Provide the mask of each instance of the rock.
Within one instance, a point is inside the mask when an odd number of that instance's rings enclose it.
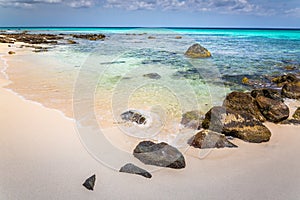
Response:
[[[275,100],[280,101],[284,102],[283,101],[280,91],[279,91],[275,89],[267,88],[264,88],[260,89],[256,89],[251,91],[251,95],[253,98],[257,98],[258,96],[262,96]]]
[[[197,43],[195,44],[188,48],[188,49],[185,53],[186,56],[192,58],[204,58],[211,57],[211,53],[205,48],[200,45],[200,44]]]
[[[290,82],[285,84],[282,88],[282,96],[293,99],[300,99],[300,81],[296,81],[294,82]]]
[[[271,133],[268,128],[263,125],[262,122],[257,119],[252,115],[248,113],[244,112],[237,112],[228,108],[223,107],[219,106],[215,106],[210,110],[206,113],[205,118],[202,124],[202,127],[213,131],[225,134],[227,136],[231,136],[236,137],[245,141],[255,143],[268,142],[271,136]]]
[[[223,106],[237,112],[245,112],[249,114],[254,116],[257,119],[263,122],[264,120],[265,122],[265,117],[262,115],[256,103],[254,98],[249,94],[241,92],[233,92],[229,94],[228,94],[225,99],[223,103]]]
[[[149,36],[148,39],[155,39],[157,38],[153,36]]]
[[[300,120],[300,107],[298,107],[292,117],[295,119]]]
[[[11,55],[16,54],[14,51],[9,51],[8,54]]]
[[[245,85],[249,84],[249,79],[246,77],[245,76],[242,80],[242,84],[246,84]]]
[[[199,132],[192,138],[192,140],[189,144],[194,147],[197,148],[203,149],[210,148],[221,148],[228,147],[230,148],[237,147],[236,145],[227,140],[227,138],[222,134],[209,130],[203,130]]]
[[[107,37],[105,35],[101,34],[73,34],[75,35],[71,35],[75,38],[85,39],[93,41],[99,40],[103,40]]]
[[[292,82],[299,80],[294,74],[289,73],[289,74],[276,77],[271,80],[271,81],[275,83],[279,86],[281,86],[287,83]]]
[[[277,123],[286,119],[289,117],[289,110],[288,106],[281,101],[276,100],[262,96],[258,96],[256,99],[256,101],[261,112],[267,120],[272,122]]]
[[[138,124],[146,124],[147,120],[145,116],[144,116],[139,112],[134,110],[130,110],[128,111],[127,111],[121,114],[121,119],[125,121],[134,122]]]
[[[151,178],[152,176],[149,172],[134,165],[134,164],[129,163],[127,164],[120,169],[119,172],[123,172],[127,173],[140,175],[145,177],[147,178]]]
[[[182,39],[182,36],[175,36],[175,39]]]
[[[180,151],[164,142],[160,143],[154,143],[150,141],[144,141],[139,143],[136,147],[133,152],[133,155],[138,159],[145,164],[171,168],[178,169],[185,168],[185,161],[184,157]]]
[[[89,190],[93,190],[95,185],[96,177],[95,173],[94,175],[93,175],[87,179],[85,181],[83,184],[84,187]]]
[[[73,40],[67,40],[67,43],[70,44],[77,44],[77,42]]]
[[[289,71],[297,69],[295,68],[297,67],[292,65],[288,65],[284,67],[284,69]]]
[[[195,111],[190,111],[185,113],[182,115],[181,124],[188,128],[197,129],[199,130],[201,128],[202,124],[202,120],[204,119],[204,115],[200,115],[202,114],[198,111],[194,110]]]
[[[157,73],[150,73],[149,74],[145,74],[142,76],[152,79],[159,79],[162,77]]]

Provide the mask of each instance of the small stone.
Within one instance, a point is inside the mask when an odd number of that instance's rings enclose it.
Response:
[[[94,190],[95,183],[96,179],[96,175],[95,174],[93,175],[87,179],[86,180],[83,184],[84,187],[89,190]]]
[[[242,80],[242,84],[246,84],[245,85],[249,84],[249,79],[246,77],[245,76]]]
[[[153,36],[149,36],[148,39],[155,39],[157,38]]]
[[[162,77],[157,73],[150,73],[149,74],[145,74],[142,76],[152,79],[159,79]]]
[[[182,39],[182,36],[176,36],[175,39]]]
[[[118,171],[121,172],[133,174],[135,174],[143,176],[147,178],[151,178],[152,176],[149,172],[143,169],[138,167],[131,163],[129,163],[125,165]]]
[[[14,51],[9,51],[8,54],[11,55],[16,54]]]
[[[67,43],[70,44],[77,44],[77,42],[73,40],[67,40]]]

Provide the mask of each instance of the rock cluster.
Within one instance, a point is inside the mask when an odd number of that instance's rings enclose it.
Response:
[[[85,39],[93,41],[100,40],[104,40],[106,36],[102,34],[73,34],[72,36],[75,38]]]

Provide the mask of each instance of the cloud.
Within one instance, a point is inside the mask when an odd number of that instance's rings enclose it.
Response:
[[[87,8],[91,7],[95,5],[95,2],[92,0],[75,0],[70,2],[69,1],[68,5],[73,8]]]
[[[0,7],[15,7],[28,8],[32,8],[37,4],[55,4],[62,3],[62,0],[0,0]]]
[[[298,7],[296,8],[290,9],[285,11],[285,14],[288,16],[295,17],[299,17],[300,19],[300,7]]]

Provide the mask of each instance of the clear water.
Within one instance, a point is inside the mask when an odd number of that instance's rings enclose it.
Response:
[[[43,99],[43,103],[55,108],[62,108],[58,104],[68,103],[71,111],[81,127],[87,127],[94,129],[98,127],[109,128],[116,126],[125,134],[142,138],[151,135],[152,139],[162,140],[180,146],[177,142],[192,135],[185,132],[180,125],[181,116],[184,112],[192,110],[199,110],[204,113],[214,105],[221,105],[226,94],[233,90],[246,90],[250,88],[241,84],[243,77],[247,77],[254,81],[258,82],[257,87],[269,84],[267,77],[285,73],[300,71],[300,30],[271,30],[237,29],[206,29],[168,28],[164,29],[136,28],[14,28],[8,29],[2,28],[11,32],[28,30],[34,33],[103,33],[108,37],[103,41],[90,41],[78,39],[76,45],[59,44],[50,51],[42,55],[48,61],[58,64],[31,66],[30,71],[41,71],[38,77],[44,77],[43,81],[25,81],[16,88],[30,84],[30,88],[17,91],[26,97],[26,93],[35,93],[35,96],[45,95],[45,91],[33,90],[35,84],[38,89],[41,84],[45,85],[48,79],[53,87]],[[120,123],[120,114],[129,109],[135,109],[149,114],[153,126],[128,128],[127,124]],[[204,59],[190,59],[184,56],[184,52],[194,43],[199,43],[212,53],[212,57]],[[160,79],[152,79],[143,75],[155,72],[160,75]],[[91,141],[100,140],[96,134],[88,139],[91,147],[95,144]],[[182,36],[182,39],[176,39],[175,36]],[[54,85],[61,89],[54,90]],[[149,35],[156,39],[148,39]],[[83,129],[78,132],[88,132]],[[26,74],[24,70],[19,73]],[[14,70],[14,74],[19,72]],[[99,153],[96,157],[101,157]]]

